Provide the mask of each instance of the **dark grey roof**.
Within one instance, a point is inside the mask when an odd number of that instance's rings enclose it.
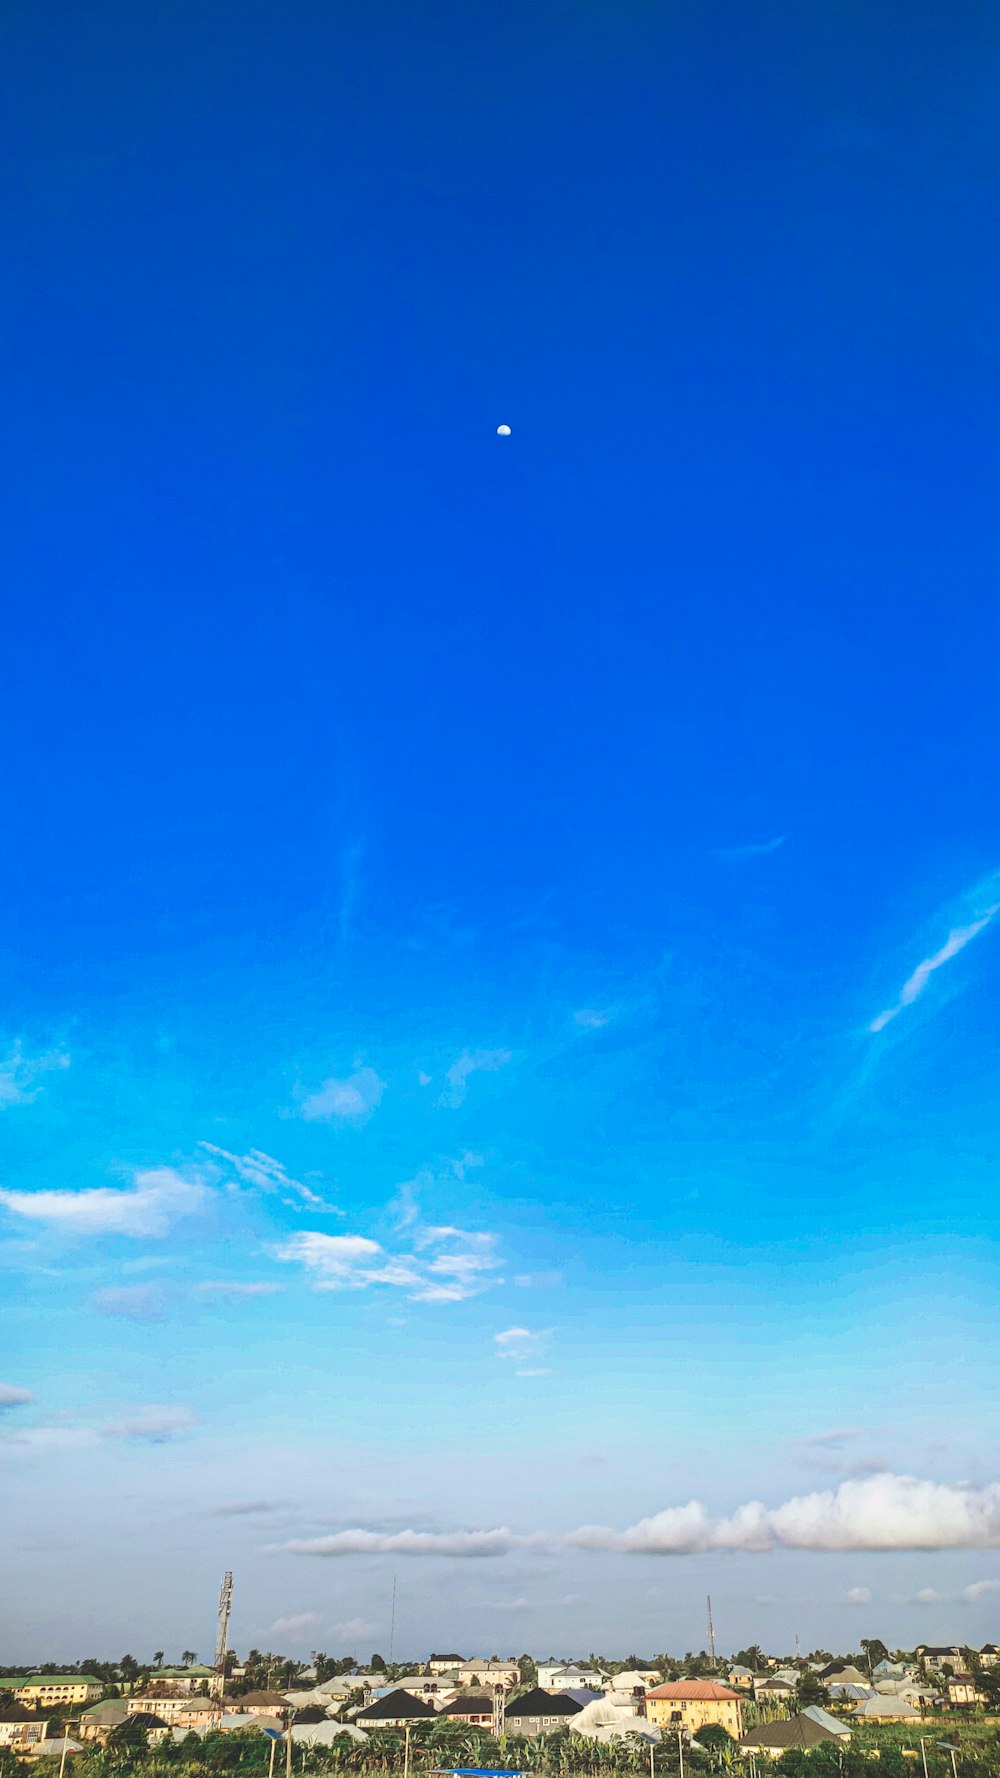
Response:
[[[783,1748],[796,1747],[809,1748],[826,1741],[835,1741],[839,1738],[831,1731],[823,1727],[812,1718],[804,1714],[800,1714],[786,1721],[779,1721],[764,1725],[747,1733],[742,1739],[740,1745],[746,1747],[776,1747]]]
[[[296,1711],[294,1718],[294,1725],[314,1724],[328,1720],[327,1713],[321,1706],[311,1706]]]
[[[483,1715],[492,1713],[493,1702],[490,1694],[483,1689],[464,1694],[444,1706],[440,1712],[441,1716],[461,1716],[473,1714]]]
[[[35,1722],[43,1720],[38,1713],[26,1707],[15,1703],[0,1705],[0,1722],[19,1722],[26,1721]]]
[[[136,1725],[146,1730],[169,1727],[162,1718],[151,1712],[139,1712],[127,1718],[129,1725]]]
[[[563,1715],[568,1717],[579,1713],[583,1706],[565,1693],[549,1693],[536,1686],[506,1706],[505,1715],[507,1721],[558,1716]]]
[[[438,1714],[433,1706],[399,1688],[376,1700],[357,1714],[354,1721],[374,1723],[381,1721],[402,1719],[433,1718]]]

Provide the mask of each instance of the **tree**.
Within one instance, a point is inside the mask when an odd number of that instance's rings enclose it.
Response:
[[[383,1657],[378,1653],[374,1653],[371,1657],[369,1665],[370,1671],[386,1672],[386,1663]]]
[[[737,1652],[734,1657],[734,1665],[743,1665],[755,1673],[762,1671],[766,1664],[765,1658],[760,1645],[752,1645]]]
[[[122,1681],[128,1683],[135,1679],[140,1671],[139,1664],[133,1655],[127,1653],[122,1656],[118,1664],[118,1670]]]
[[[863,1638],[860,1642],[860,1647],[864,1651],[871,1674],[877,1664],[889,1658],[889,1651],[882,1639],[872,1638]]]
[[[797,1701],[803,1706],[818,1704],[823,1704],[827,1702],[828,1694],[811,1668],[804,1668],[799,1675],[796,1687]]]
[[[153,1652],[153,1662],[156,1667],[162,1667],[164,1660],[164,1650],[159,1650]]]
[[[197,1656],[197,1652],[186,1648],[181,1655],[181,1663],[183,1667],[188,1667],[195,1663]]]
[[[731,1752],[735,1745],[733,1738],[725,1727],[719,1723],[708,1723],[697,1731],[696,1739],[705,1750],[715,1753]]]
[[[519,1683],[526,1687],[535,1687],[537,1683],[537,1665],[529,1654],[524,1654],[518,1659],[519,1677]]]

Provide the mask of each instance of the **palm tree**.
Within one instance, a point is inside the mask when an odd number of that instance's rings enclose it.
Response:
[[[196,1661],[197,1657],[196,1651],[185,1649],[181,1655],[181,1663],[183,1667],[188,1667]]]
[[[153,1653],[153,1662],[156,1667],[162,1667],[164,1659],[164,1651],[160,1650]]]

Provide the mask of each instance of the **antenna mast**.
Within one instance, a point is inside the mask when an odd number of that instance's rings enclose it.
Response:
[[[707,1605],[707,1627],[708,1651],[713,1667],[716,1663],[716,1651],[711,1598],[709,1594],[706,1601]]]
[[[396,1613],[396,1593],[397,1577],[395,1572],[393,1576],[391,1612],[389,1648],[389,1665],[393,1666],[395,1617]]]
[[[493,1716],[492,1731],[495,1739],[502,1742],[505,1732],[505,1709],[506,1689],[504,1685],[498,1684],[494,1686],[493,1701]]]
[[[220,1590],[218,1608],[218,1630],[214,1662],[218,1695],[221,1701],[224,1693],[226,1673],[226,1661],[228,1649],[228,1628],[232,1605],[233,1585],[233,1574],[228,1570],[223,1577]]]

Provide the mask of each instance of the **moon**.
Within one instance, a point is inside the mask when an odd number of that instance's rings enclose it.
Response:
[[[497,435],[501,437],[509,437],[511,434],[511,429],[509,425],[505,424],[500,424],[497,429]]]

